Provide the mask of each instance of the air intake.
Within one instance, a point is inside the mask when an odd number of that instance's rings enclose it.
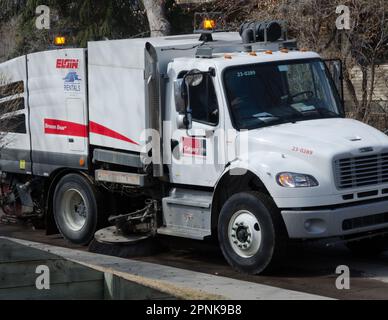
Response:
[[[265,22],[248,22],[243,24],[240,28],[240,34],[243,40],[244,44],[250,43],[261,42],[273,42],[277,41],[284,36],[285,31],[283,27],[281,22],[277,21],[269,21]]]

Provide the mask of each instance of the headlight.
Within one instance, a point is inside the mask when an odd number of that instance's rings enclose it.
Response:
[[[292,188],[311,187],[315,187],[319,185],[318,181],[312,176],[310,175],[302,174],[287,172],[282,172],[284,173],[279,173],[276,178],[278,184],[283,187]]]

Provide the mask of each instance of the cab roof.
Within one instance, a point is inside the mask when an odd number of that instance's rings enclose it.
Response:
[[[204,62],[208,61],[208,64],[212,64],[221,69],[231,66],[252,64],[290,60],[319,59],[320,55],[314,52],[306,51],[308,52],[296,51],[287,51],[289,52],[274,51],[270,54],[263,51],[255,51],[256,55],[252,55],[246,52],[224,53],[219,53],[213,54],[213,58],[209,59],[205,58],[185,57],[176,58],[175,61],[190,64],[190,62],[201,60]]]

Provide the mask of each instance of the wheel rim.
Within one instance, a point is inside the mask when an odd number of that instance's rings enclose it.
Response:
[[[62,201],[62,205],[65,221],[68,227],[73,231],[80,231],[84,226],[86,222],[88,209],[85,200],[83,196],[78,190],[74,189],[68,189],[64,194]]]
[[[235,253],[244,258],[249,258],[255,255],[259,250],[261,245],[262,239],[262,233],[260,224],[256,217],[250,211],[242,210],[235,213],[232,217],[229,224],[228,231],[228,235],[230,243]]]

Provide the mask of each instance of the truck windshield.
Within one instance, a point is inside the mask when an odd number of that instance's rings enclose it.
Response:
[[[229,105],[234,124],[237,129],[252,129],[284,123],[335,117],[341,117],[340,99],[324,63],[318,59],[313,60],[291,61],[238,66],[229,68],[224,73],[224,81]]]

